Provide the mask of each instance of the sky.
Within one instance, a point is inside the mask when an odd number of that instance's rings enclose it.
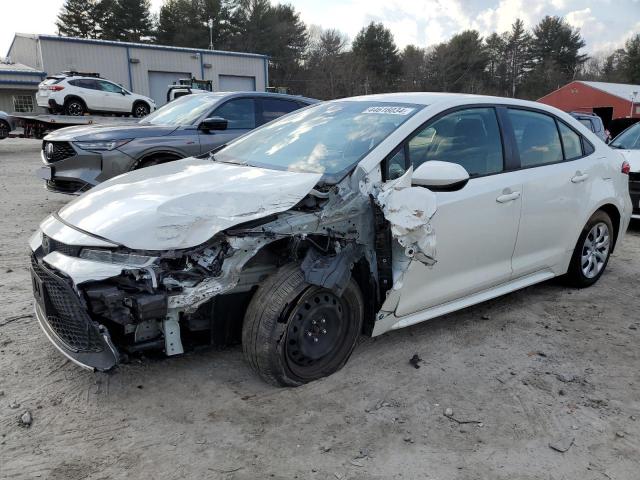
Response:
[[[508,30],[515,19],[521,17],[527,27],[534,26],[544,15],[561,15],[573,26],[579,28],[587,44],[586,51],[590,53],[606,53],[621,46],[633,34],[640,33],[640,0],[407,0],[290,0],[281,2],[293,4],[306,24],[339,29],[352,39],[362,27],[372,21],[381,22],[391,30],[400,49],[408,44],[426,47],[445,41],[453,35],[466,29],[477,29],[484,35]],[[6,55],[15,32],[28,33],[56,33],[55,18],[64,0],[0,0],[0,56]],[[151,0],[152,11],[157,12],[164,0]]]

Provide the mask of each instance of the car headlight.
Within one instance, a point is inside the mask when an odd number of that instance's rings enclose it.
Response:
[[[105,263],[125,265],[139,267],[146,267],[150,265],[155,261],[157,257],[134,254],[113,252],[109,250],[92,249],[88,248],[83,248],[80,253],[79,257],[88,260]]]
[[[110,151],[123,145],[131,141],[131,139],[124,139],[120,140],[95,141],[73,142],[76,146],[84,150]]]

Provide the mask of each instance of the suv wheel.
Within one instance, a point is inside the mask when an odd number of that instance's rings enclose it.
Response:
[[[583,229],[573,253],[568,272],[566,277],[570,285],[581,288],[593,285],[602,275],[609,261],[611,249],[613,245],[614,232],[611,220],[608,214],[602,211],[597,211],[589,220]]]
[[[83,116],[86,110],[84,104],[81,100],[77,99],[72,99],[65,102],[64,107],[64,114],[71,116]]]
[[[324,288],[307,284],[300,266],[292,263],[282,267],[260,285],[250,302],[244,318],[242,340],[244,355],[251,367],[266,381],[279,386],[297,386],[330,375],[343,367],[354,349],[363,324],[364,306],[362,295],[357,284],[351,279],[341,295]]]
[[[142,102],[137,102],[139,103],[134,104],[133,110],[132,112],[135,118],[141,118],[147,116],[150,112],[150,108],[146,103]]]

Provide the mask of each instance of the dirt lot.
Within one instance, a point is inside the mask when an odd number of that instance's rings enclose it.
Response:
[[[637,479],[640,464],[640,224],[634,224],[610,263],[607,273],[596,286],[579,292],[548,282],[428,323],[363,341],[345,368],[330,378],[296,389],[277,389],[260,382],[244,364],[241,349],[195,351],[178,358],[135,361],[109,374],[92,374],[69,363],[48,343],[32,316],[31,289],[27,268],[27,239],[41,219],[70,199],[46,192],[32,173],[39,165],[37,141],[15,140],[0,141],[0,306],[0,478],[101,479],[252,479],[256,478],[343,479],[581,479]],[[19,425],[19,417],[28,410],[34,418],[30,428]],[[416,352],[423,360],[418,370],[408,363]],[[451,419],[443,414],[451,407]]]

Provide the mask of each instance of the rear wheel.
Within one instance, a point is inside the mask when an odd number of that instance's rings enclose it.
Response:
[[[307,284],[298,264],[290,264],[281,268],[259,287],[250,303],[244,318],[242,340],[245,357],[252,368],[266,381],[279,386],[297,386],[330,375],[344,366],[354,348],[362,327],[364,309],[362,295],[356,283],[352,279],[340,296],[325,288]]]
[[[583,229],[574,250],[566,278],[570,285],[581,288],[590,286],[597,282],[604,272],[609,260],[611,249],[613,245],[614,232],[611,220],[608,214],[602,211],[597,211],[589,220]]]
[[[64,105],[64,114],[71,116],[83,116],[86,110],[84,103],[81,100],[77,99],[72,99],[66,101]]]

